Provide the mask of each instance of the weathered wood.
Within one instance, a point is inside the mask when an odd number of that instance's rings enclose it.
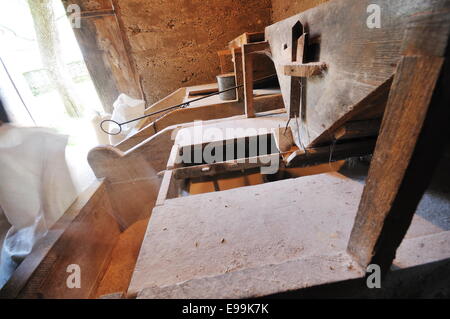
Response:
[[[229,48],[228,50],[224,50],[218,51],[219,63],[221,73],[227,73],[234,72],[234,67],[232,59],[232,52]]]
[[[245,108],[245,112],[248,118],[255,117],[254,103],[253,99],[254,75],[254,61],[256,53],[260,53],[265,54],[266,52],[270,52],[270,48],[268,42],[257,42],[255,43],[242,44],[242,62],[244,89]]]
[[[100,192],[101,192],[104,187],[104,181],[96,181],[81,194],[77,198],[74,202],[49,231],[47,235],[36,243],[32,251],[19,266],[15,271],[9,281],[4,285],[0,291],[0,298],[16,298],[32,277],[38,267],[45,259],[52,248],[63,235],[77,216],[79,216],[82,211],[91,209],[97,205]]]
[[[253,80],[254,82],[253,75],[253,56],[248,45],[243,45],[242,56],[243,69],[244,91],[245,113],[248,118],[255,117],[255,112],[253,104]]]
[[[362,267],[373,263],[378,264],[385,273],[391,265],[397,250],[409,227],[417,206],[430,180],[450,133],[450,96],[448,88],[450,77],[449,63],[443,57],[429,56],[403,57],[393,83],[372,163],[348,246],[348,251]]]
[[[170,126],[192,122],[196,120],[201,120],[205,121],[230,117],[245,114],[243,102],[230,101],[222,103],[189,108],[179,109],[169,112],[146,126],[135,134],[129,137],[116,146],[119,149],[124,151],[128,150],[152,136],[164,129]],[[284,108],[281,94],[271,94],[273,95],[258,96],[254,98],[254,108],[257,113],[280,109]]]
[[[273,135],[274,135],[274,139],[277,147],[280,152],[286,152],[290,150],[295,144],[291,128],[289,126],[287,127],[280,127],[275,129]]]
[[[280,154],[272,154],[268,155],[264,155],[241,159],[225,161],[223,162],[185,167],[178,168],[173,170],[174,178],[178,179],[197,178],[208,176],[215,176],[220,174],[251,169],[260,167],[269,166],[276,161],[278,161]]]
[[[286,159],[286,167],[299,167],[341,160],[353,157],[357,157],[372,154],[376,142],[375,138],[362,141],[354,142],[350,142],[342,144],[333,144],[328,146],[316,147],[310,147],[305,150],[299,150],[294,152]]]
[[[105,178],[108,192],[110,196],[111,204],[114,210],[112,213],[114,217],[120,225],[122,229],[125,229],[137,221],[150,216],[151,210],[155,204],[159,190],[161,179],[156,173],[165,170],[167,161],[173,144],[172,137],[173,129],[166,129],[149,138],[146,142],[139,145],[126,152],[122,152],[117,148],[110,146],[103,146],[97,147],[91,150],[88,155],[88,161],[97,178]]]
[[[255,268],[266,267],[274,271],[270,265],[278,265],[298,258],[320,256],[313,264],[292,267],[290,272],[282,276],[286,281],[299,288],[305,284],[319,284],[311,278],[320,279],[333,277],[338,273],[323,259],[324,255],[333,255],[338,251],[345,251],[347,236],[357,209],[358,199],[364,185],[341,176],[326,174],[292,179],[259,185],[166,200],[163,206],[154,208],[152,216],[127,295],[131,298],[144,288],[169,286],[196,278],[213,277],[242,270],[250,276],[243,275],[240,282],[233,281],[233,291],[242,289],[242,285],[254,274],[258,278],[268,278],[268,281],[255,280],[267,288],[274,288],[274,292],[287,289],[265,275],[261,277],[254,272]],[[248,286],[245,293],[228,294],[227,297],[251,297],[258,289]],[[347,263],[338,262],[344,268],[355,274],[358,267],[349,267],[352,258],[346,258]],[[309,278],[298,286],[291,276]],[[205,290],[207,295],[216,296],[215,292]],[[201,291],[207,287],[201,284],[196,287]],[[328,270],[323,272],[316,269]]]
[[[244,83],[243,70],[243,63],[242,50],[239,48],[233,48],[232,51],[234,67],[235,77],[236,86],[240,86],[243,85]],[[237,90],[237,100],[240,101],[244,101],[244,89],[243,87],[239,87]]]
[[[140,88],[138,76],[131,59],[127,44],[127,40],[122,31],[111,0],[94,1],[78,0],[63,0],[63,3],[66,7],[71,4],[79,4],[82,10],[81,15],[81,28],[75,28],[73,29],[83,55],[85,62],[104,108],[106,112],[111,113],[113,103],[117,98],[120,93],[125,93],[135,98],[141,98],[143,94]],[[109,14],[97,14],[100,12],[109,12]]]
[[[187,97],[188,98],[192,97],[196,97],[199,95],[204,95],[213,93],[218,92],[218,84],[216,83],[212,83],[210,84],[197,86],[191,87],[186,88],[187,92],[188,90]]]
[[[319,75],[326,70],[326,63],[322,62],[315,62],[317,63],[311,62],[313,63],[301,64],[303,63],[285,65],[284,68],[284,75],[290,76],[301,77],[310,77]]]
[[[292,28],[299,21],[304,25],[309,36],[305,63],[316,62],[325,62],[328,67],[319,78],[306,79],[306,91],[305,98],[306,110],[300,118],[307,131],[302,137],[304,145],[326,144],[332,141],[334,131],[330,130],[337,121],[364,106],[361,102],[389,80],[395,72],[403,50],[403,38],[406,31],[421,37],[420,43],[408,49],[417,51],[417,47],[432,47],[434,41],[442,51],[444,41],[437,36],[448,32],[442,24],[450,7],[449,1],[439,0],[412,1],[406,0],[382,0],[377,2],[381,9],[382,28],[368,28],[367,23],[367,7],[373,3],[369,0],[354,1],[350,0],[333,0],[267,27],[265,31],[265,40],[269,42],[286,108],[290,107],[291,77],[284,75],[284,66],[291,63],[291,54],[293,46]],[[380,99],[379,103],[372,103],[371,108],[383,107],[384,100]],[[436,16],[431,22],[427,17]],[[355,119],[348,117],[345,122]],[[441,12],[440,18],[437,12]],[[337,129],[345,123],[341,123]]]
[[[381,119],[377,119],[373,120],[363,121],[348,122],[342,127],[336,131],[334,136],[336,140],[342,140],[359,138],[364,137],[377,136],[380,129],[381,123]]]
[[[170,186],[172,182],[173,171],[171,170],[166,170],[164,173],[163,179],[160,188],[157,199],[154,207],[163,205],[165,201],[168,196]]]
[[[38,242],[31,253],[19,266],[16,271],[0,292],[1,298],[91,298],[95,297],[96,288],[106,269],[110,254],[120,233],[119,226],[112,214],[112,209],[104,182],[100,181],[95,183],[78,198],[50,230],[48,234]],[[67,267],[72,264],[78,264],[81,269],[81,289],[70,289],[66,284],[68,276]]]
[[[245,32],[236,38],[229,42],[228,48],[232,49],[239,48],[243,46],[245,44],[264,41],[264,32]]]
[[[183,103],[187,93],[187,88],[180,88],[157,102],[153,104],[145,109],[144,114],[147,114],[162,110],[171,106],[176,105]],[[138,122],[137,127],[139,129],[141,129],[150,123],[161,117],[171,111],[166,111],[168,112],[163,112],[143,119]]]

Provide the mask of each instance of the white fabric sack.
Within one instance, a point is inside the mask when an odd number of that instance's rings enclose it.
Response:
[[[65,149],[68,137],[43,128],[22,128],[4,124],[0,128],[0,206],[10,227],[6,235],[0,233],[0,239],[4,237],[0,258],[0,288],[5,283],[18,265],[30,253],[35,242],[46,234],[48,230],[73,202],[77,195],[65,159]]]
[[[144,115],[145,107],[145,101],[141,100],[134,99],[125,94],[121,93],[113,105],[114,109],[111,119],[119,123],[122,123]],[[121,133],[116,135],[110,135],[110,144],[115,145],[123,140],[129,135],[135,132],[134,128],[139,121],[136,121],[131,123],[123,125]],[[110,124],[110,132],[114,132],[117,128],[115,124]]]

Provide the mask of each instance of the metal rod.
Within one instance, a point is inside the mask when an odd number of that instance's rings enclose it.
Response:
[[[201,100],[205,99],[209,97],[213,96],[238,88],[243,87],[243,85],[238,85],[228,89],[216,92],[197,98],[196,99],[179,104],[170,107],[144,115],[140,117],[121,123],[119,123],[115,121],[110,119],[106,120],[104,120],[100,123],[100,127],[102,131],[109,135],[117,135],[121,133],[122,131],[122,125],[123,125],[143,119],[151,116],[178,108],[182,108],[186,107],[192,103]],[[108,132],[108,131],[104,129],[103,124],[108,122],[111,122],[115,124],[119,127],[119,131],[115,133]]]

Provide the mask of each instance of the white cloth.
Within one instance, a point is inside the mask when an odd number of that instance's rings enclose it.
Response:
[[[0,127],[0,206],[10,227],[6,235],[0,234],[0,239],[4,237],[0,258],[0,288],[4,284],[18,265],[30,252],[35,242],[47,233],[48,229],[65,211],[75,199],[77,195],[65,159],[65,149],[68,137],[44,128],[21,128],[5,124]]]
[[[122,123],[144,115],[145,107],[145,101],[141,100],[137,100],[132,98],[127,95],[122,93],[114,103],[113,105],[114,107],[113,113],[111,119],[118,123]],[[110,135],[110,144],[115,145],[123,140],[129,135],[134,133],[135,126],[137,125],[138,121],[136,121],[131,123],[123,125],[121,133],[116,135]],[[117,128],[115,124],[110,124],[110,132],[114,132]]]

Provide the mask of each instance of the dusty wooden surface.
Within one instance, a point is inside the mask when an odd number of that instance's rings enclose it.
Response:
[[[448,106],[450,100],[448,92],[449,67],[441,69],[445,59],[439,57],[425,56],[421,57],[416,56],[403,58],[392,89],[379,140],[375,151],[373,163],[369,172],[368,183],[362,197],[360,207],[351,238],[348,249],[361,265],[377,263],[386,271],[395,257],[396,250],[409,226],[416,208],[431,179],[434,170],[443,151],[449,131],[450,114]]]
[[[156,201],[159,190],[161,178],[156,174],[165,169],[173,143],[172,138],[173,129],[166,129],[156,134],[142,143],[137,145],[126,152],[123,152],[112,146],[100,146],[91,150],[88,155],[88,161],[97,178],[105,178],[107,190],[110,196],[112,207],[114,208],[113,215],[124,230],[125,229],[140,219],[148,218]]]
[[[231,117],[245,113],[243,102],[227,101],[220,101],[220,104],[209,104],[187,108],[174,110],[160,117],[152,123],[148,124],[135,134],[130,136],[118,145],[117,148],[123,151],[127,151],[135,146],[168,127],[176,125],[182,125],[185,123],[190,123],[197,120],[206,121]],[[271,94],[258,96],[254,98],[254,106],[256,112],[265,112],[273,110],[282,109],[282,99],[281,94]]]
[[[284,75],[284,65],[291,63],[292,29],[298,20],[307,27],[305,31],[309,34],[308,53],[306,62],[323,62],[327,64],[327,69],[322,75],[306,79],[306,111],[301,118],[302,124],[308,129],[302,138],[305,145],[332,140],[332,132],[328,132],[337,121],[368,103],[361,103],[394,74],[400,58],[404,34],[408,24],[424,13],[439,10],[447,11],[450,4],[447,0],[440,1],[432,0],[423,1],[385,0],[376,3],[381,7],[382,25],[380,29],[367,27],[366,21],[369,16],[366,10],[371,1],[334,0],[272,25],[266,28],[266,39],[270,44],[286,107],[290,105],[289,91],[290,87],[290,77]],[[384,96],[370,108],[380,110],[372,118],[380,117],[388,94],[380,94]],[[389,85],[383,89],[387,93]]]
[[[227,276],[236,271],[248,271],[252,268],[268,267],[306,257],[333,255],[345,249],[356,212],[363,185],[336,173],[305,177],[249,187],[166,200],[163,206],[155,208],[152,215],[128,292],[129,297],[135,295],[144,288],[166,286],[210,276]],[[424,229],[434,232],[436,228],[419,216],[409,231],[411,237],[424,234]],[[252,286],[242,286],[242,281],[233,281],[233,285],[226,290],[234,288],[240,290],[246,288],[245,296],[252,296]],[[275,283],[268,282],[262,277],[267,288],[278,287]],[[331,272],[327,270],[322,278],[329,278]],[[229,297],[243,296],[238,293]],[[315,282],[310,274],[311,282]],[[297,272],[303,271],[296,267]]]
[[[120,234],[119,226],[113,216],[113,212],[104,182],[96,182],[93,186],[81,195],[55,225],[51,229],[48,235],[39,242],[28,257],[23,261],[10,280],[2,289],[0,296],[10,298],[94,298],[98,285],[104,274],[109,261],[111,252]],[[80,265],[81,272],[81,289],[69,289],[66,283],[68,276],[67,267],[72,264]]]

